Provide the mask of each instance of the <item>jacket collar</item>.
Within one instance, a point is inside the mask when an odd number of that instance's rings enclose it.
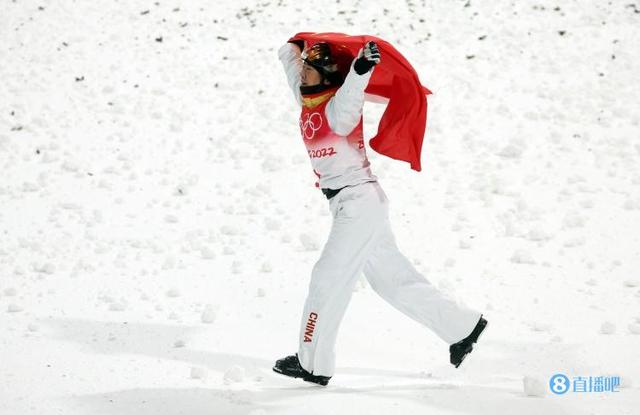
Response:
[[[334,87],[335,88],[326,89],[316,93],[302,94],[302,103],[304,107],[311,108],[315,107],[323,103],[332,97],[336,92],[338,88]]]

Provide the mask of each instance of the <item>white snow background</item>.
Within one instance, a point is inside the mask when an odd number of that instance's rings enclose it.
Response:
[[[252,414],[636,414],[640,405],[640,81],[640,5],[635,0],[591,1],[285,1],[1,0],[0,9],[0,414]],[[458,370],[449,364],[447,344],[388,305],[363,282],[359,283],[339,334],[337,373],[326,388],[279,376],[270,370],[274,360],[296,351],[298,326],[311,271],[329,232],[328,202],[318,190],[297,126],[298,113],[276,53],[279,46],[297,31],[329,31],[377,35],[391,42],[412,64],[431,91],[422,173],[368,150],[373,170],[391,201],[391,219],[400,248],[432,283],[484,314],[491,323],[477,347]],[[621,376],[618,393],[551,393],[547,383],[555,372],[575,376]],[[366,138],[373,137],[383,106],[365,105]]]

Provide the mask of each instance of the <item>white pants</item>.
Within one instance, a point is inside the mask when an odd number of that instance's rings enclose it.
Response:
[[[302,316],[298,357],[303,368],[315,375],[333,376],[335,367],[335,345],[338,329],[352,295],[353,290],[361,272],[365,275],[371,286],[380,296],[400,311],[430,329],[448,344],[453,344],[469,335],[482,315],[446,297],[418,272],[397,247],[388,218],[388,199],[378,182],[367,182],[345,188],[330,200],[330,209],[333,216],[333,222],[329,237],[319,259],[313,267],[308,295]]]

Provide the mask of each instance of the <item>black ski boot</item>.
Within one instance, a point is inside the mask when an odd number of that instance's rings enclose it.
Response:
[[[313,375],[301,367],[297,354],[277,360],[273,369],[276,373],[295,378],[302,378],[303,380],[325,386],[327,385],[331,377]]]
[[[457,369],[468,354],[473,350],[473,343],[476,343],[480,335],[484,330],[489,322],[481,316],[480,319],[469,336],[458,342],[449,346],[450,356],[450,361]]]

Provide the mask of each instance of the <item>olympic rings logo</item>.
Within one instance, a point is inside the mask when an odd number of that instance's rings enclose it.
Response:
[[[315,134],[322,126],[322,118],[320,114],[316,112],[311,114],[307,114],[303,121],[302,117],[300,120],[300,126],[302,134],[305,139],[310,140],[314,138]]]

